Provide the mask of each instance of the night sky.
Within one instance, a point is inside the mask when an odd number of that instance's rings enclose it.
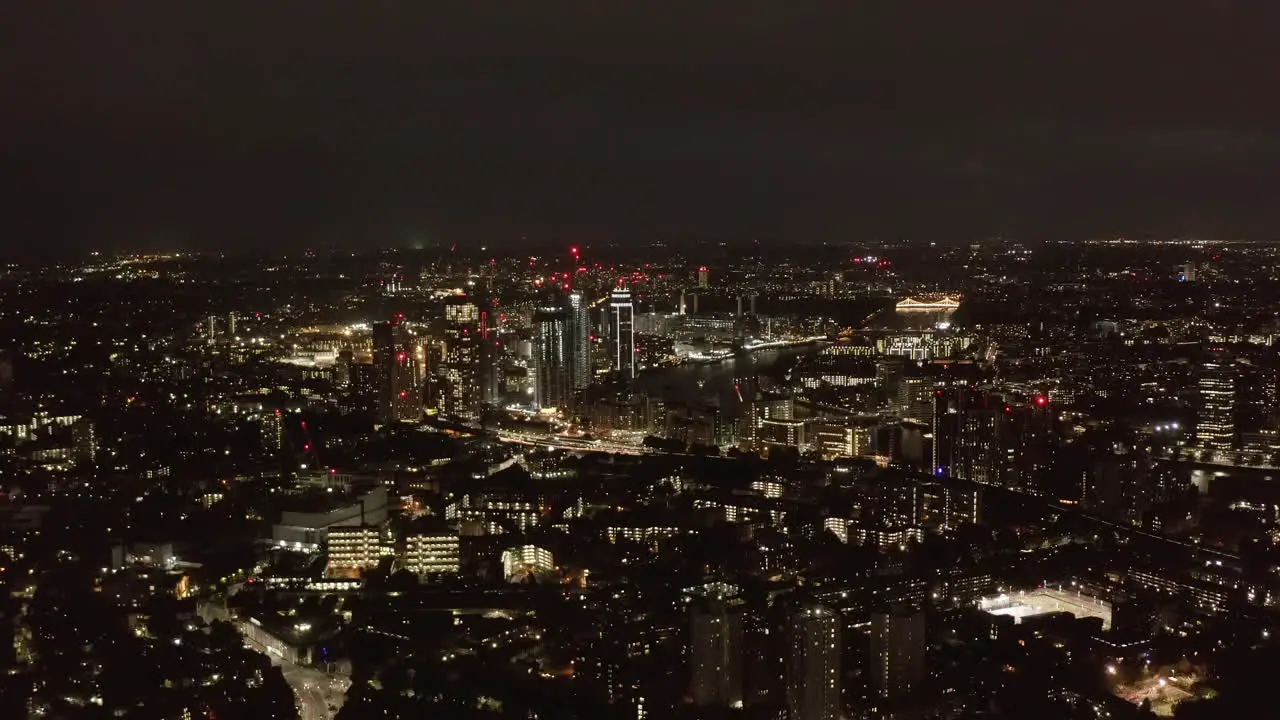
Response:
[[[969,239],[996,234],[1033,239],[1123,234],[1274,238],[1280,225],[1280,6],[1265,0],[1117,0],[1113,2],[841,0],[634,2],[251,1],[10,1],[0,11],[0,253],[149,246],[245,250],[331,244],[356,247],[405,246],[421,242],[502,243],[521,236],[580,241]]]

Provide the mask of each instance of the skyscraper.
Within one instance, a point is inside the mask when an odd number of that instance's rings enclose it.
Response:
[[[496,405],[501,398],[501,362],[503,350],[502,342],[497,333],[492,331],[482,332],[479,375],[480,391],[480,400],[483,405]]]
[[[609,310],[610,324],[610,340],[612,344],[612,368],[626,380],[634,379],[635,373],[634,307],[630,290],[623,288],[617,288],[611,293]]]
[[[970,388],[936,389],[933,419],[933,467],[935,474],[988,484],[1000,484],[1001,459],[997,439],[1004,422],[1004,404],[993,395]]]
[[[7,411],[13,403],[15,383],[14,364],[12,355],[6,350],[0,350],[0,413]]]
[[[1037,395],[1028,403],[1020,405],[1006,405],[1000,441],[1002,454],[1006,459],[1005,479],[1000,484],[1035,494],[1050,492],[1057,450],[1055,435],[1055,411],[1047,396]]]
[[[913,373],[903,377],[898,389],[898,394],[894,411],[904,419],[931,426],[933,421],[934,402],[934,384],[932,378],[921,374],[917,368]]]
[[[406,338],[396,355],[393,399],[396,421],[415,421],[421,419],[423,405],[419,371],[417,364],[417,358],[411,341]]]
[[[1205,448],[1220,453],[1230,452],[1234,446],[1235,430],[1234,422],[1236,386],[1236,372],[1231,358],[1220,351],[1215,351],[1211,359],[1203,364],[1198,383],[1200,406],[1196,430],[1197,441]]]
[[[838,720],[841,716],[842,705],[840,663],[841,653],[841,617],[837,612],[823,607],[811,607],[798,610],[789,618],[787,643],[788,651],[786,670],[786,696],[790,720]]]
[[[897,607],[892,609],[873,613],[871,618],[870,643],[870,656],[872,688],[881,698],[892,699],[906,697],[919,690],[925,676],[925,617],[922,610],[905,607]]]
[[[277,409],[273,411],[268,411],[261,416],[260,423],[261,436],[263,447],[270,452],[278,452],[282,449],[284,440],[284,424],[281,410]]]
[[[541,408],[567,408],[572,398],[570,332],[571,315],[568,308],[546,307],[536,311],[533,317],[535,334],[533,346],[533,363],[535,375],[535,402]]]
[[[390,423],[417,419],[421,413],[421,396],[418,388],[415,361],[401,323],[397,320],[375,324],[373,328],[373,360],[375,369],[377,401],[375,405],[378,422]]]
[[[741,707],[743,699],[744,618],[736,587],[720,583],[713,583],[697,590],[692,598],[689,652],[690,686],[689,693],[694,705],[705,707]]]
[[[482,329],[481,325],[482,315],[480,305],[470,296],[458,296],[449,299],[445,306],[445,340],[442,367],[441,410],[446,416],[467,420],[473,420],[479,417],[481,404]]]
[[[788,424],[795,420],[795,400],[791,394],[762,393],[758,391],[745,409],[741,420],[743,425],[739,432],[739,439],[745,442],[748,450],[758,452],[764,449],[768,441],[767,434],[764,430],[768,423],[781,423]]]
[[[876,363],[876,380],[885,399],[892,405],[898,400],[901,393],[907,364],[903,357],[890,355],[879,358]]]
[[[568,294],[568,325],[569,361],[572,387],[576,390],[584,389],[591,384],[593,372],[590,348],[590,326],[588,309],[583,294],[576,291]]]
[[[497,317],[492,311],[493,305],[487,301],[479,304],[479,327],[480,335],[479,372],[480,401],[483,406],[496,405],[500,400],[502,350],[503,348],[497,325]]]
[[[394,356],[397,344],[396,339],[398,324],[393,322],[382,322],[374,325],[372,329],[373,363],[375,376],[376,412],[379,422],[386,423],[392,421],[392,402],[394,367]]]

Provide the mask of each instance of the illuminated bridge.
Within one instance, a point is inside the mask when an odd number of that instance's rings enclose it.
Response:
[[[904,299],[895,305],[895,309],[899,311],[910,311],[914,310],[937,311],[955,310],[959,308],[960,302],[958,298],[949,296],[941,296],[943,297],[920,300],[910,297]]]
[[[814,336],[805,338],[773,341],[751,340],[744,341],[741,346],[735,349],[716,350],[706,353],[690,353],[687,358],[693,362],[717,362],[734,358],[744,353],[749,353],[760,350],[776,349],[803,346],[827,340],[827,336]]]

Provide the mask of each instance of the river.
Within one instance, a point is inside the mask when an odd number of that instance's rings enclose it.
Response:
[[[691,402],[700,398],[704,402],[718,399],[723,410],[732,415],[740,415],[742,407],[734,387],[734,379],[757,373],[763,374],[762,385],[769,387],[769,378],[778,378],[793,366],[798,358],[818,351],[818,346],[801,347],[758,351],[748,356],[736,356],[717,363],[705,364],[691,363],[672,368],[665,368],[642,372],[635,380],[637,390],[670,402]]]

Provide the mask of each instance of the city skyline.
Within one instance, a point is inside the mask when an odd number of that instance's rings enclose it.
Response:
[[[976,710],[1009,720],[1077,710],[1081,720],[1146,720],[1257,703],[1239,679],[1279,666],[1280,536],[1274,481],[1280,467],[1279,244],[1129,239],[1057,244],[1002,238],[967,244],[778,245],[621,248],[591,245],[475,251],[110,254],[44,266],[6,266],[0,282],[0,526],[0,679],[23,712],[65,716],[90,705],[115,714],[168,701],[181,713],[339,720],[464,712],[642,720],[711,715],[874,720],[899,712],[957,717]]]
[[[1265,4],[1132,0],[1117,4],[915,0],[706,0],[678,4],[380,2],[69,3],[10,3],[0,28],[0,572],[0,718],[631,720],[1269,720],[1280,659],[1280,234],[1280,101],[1273,90],[1280,12]]]
[[[1279,220],[1273,203],[1280,146],[1271,128],[1280,114],[1263,71],[1278,52],[1266,32],[1270,8],[1135,1],[1103,11],[1081,6],[1043,7],[1001,0],[975,6],[915,1],[887,7],[711,1],[658,14],[622,7],[590,8],[555,2],[494,12],[440,3],[352,8],[328,1],[292,12],[234,5],[202,8],[153,5],[112,12],[85,3],[66,11],[27,2],[0,29],[0,52],[16,79],[0,88],[0,146],[7,157],[0,178],[14,209],[0,223],[5,257],[56,256],[88,249],[213,249],[517,244],[526,236],[566,242],[831,241],[906,238],[922,242],[992,236],[1064,239],[1124,235],[1272,238]]]

